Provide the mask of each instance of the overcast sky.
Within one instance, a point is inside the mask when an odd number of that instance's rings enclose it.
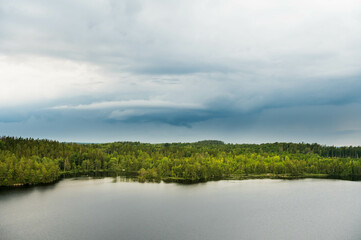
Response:
[[[0,0],[0,135],[7,135],[84,142],[136,141],[149,142],[178,142],[216,139],[234,143],[253,143],[282,141],[303,142],[314,142],[333,145],[361,145],[361,2],[357,0],[306,0],[300,1],[278,0],[144,0],[96,1]]]

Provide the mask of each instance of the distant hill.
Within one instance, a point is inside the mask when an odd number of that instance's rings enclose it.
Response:
[[[196,144],[209,145],[222,145],[226,144],[222,141],[216,140],[204,140],[196,142]]]

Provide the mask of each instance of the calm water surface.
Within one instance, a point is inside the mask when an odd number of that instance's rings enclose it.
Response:
[[[0,239],[32,240],[47,239],[121,239],[132,240],[142,239],[146,240],[155,239],[174,240],[197,239],[211,240],[252,239],[343,239],[361,240],[361,182],[310,179],[298,180],[263,180],[221,181],[187,185],[176,184],[127,182],[119,178],[90,179],[82,178],[80,179],[65,179],[54,185],[14,190],[0,191]]]

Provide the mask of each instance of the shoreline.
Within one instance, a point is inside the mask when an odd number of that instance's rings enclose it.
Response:
[[[83,172],[69,173],[71,172],[62,173],[60,177],[52,182],[33,184],[23,184],[17,183],[12,185],[4,186],[0,186],[0,190],[13,189],[30,188],[40,186],[46,186],[53,185],[64,179],[74,178],[81,177],[102,178],[111,177],[123,177],[127,178],[132,179],[140,183],[158,183],[162,182],[169,183],[188,184],[192,184],[203,183],[211,181],[232,180],[239,180],[262,179],[269,179],[290,180],[307,179],[305,178],[314,179],[330,179],[350,181],[361,181],[361,176],[353,176],[349,177],[339,176],[333,176],[326,174],[306,174],[295,176],[297,175],[281,174],[263,174],[233,175],[224,177],[220,177],[204,179],[188,179],[172,177],[141,179],[139,175],[133,172],[127,172],[101,171],[96,172]]]

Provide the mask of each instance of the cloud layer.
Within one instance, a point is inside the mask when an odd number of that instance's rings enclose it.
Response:
[[[300,141],[316,141],[331,144],[361,144],[358,125],[361,120],[359,115],[361,80],[361,6],[357,0],[338,1],[334,0],[310,0],[294,3],[284,0],[269,1],[265,0],[247,1],[218,0],[182,1],[169,0],[165,1],[126,0],[122,1],[69,1],[53,2],[37,0],[31,2],[3,0],[0,5],[0,134],[42,137],[80,141],[136,140],[153,141],[186,141],[195,139],[214,138],[235,142]]]

